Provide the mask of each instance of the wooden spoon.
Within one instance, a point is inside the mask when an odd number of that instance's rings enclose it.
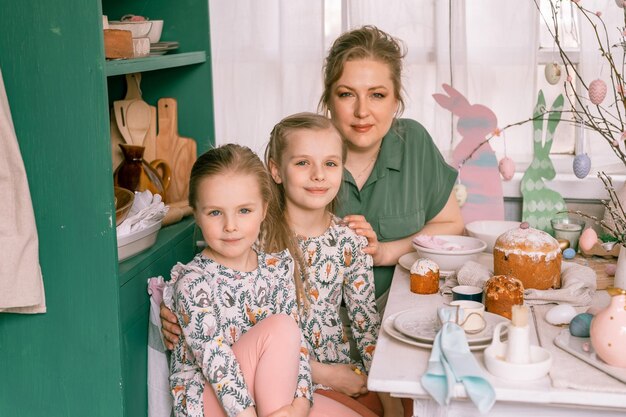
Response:
[[[127,107],[126,119],[126,123],[130,138],[133,145],[144,146],[144,139],[150,127],[151,111],[150,106],[144,101],[139,99],[134,101]]]

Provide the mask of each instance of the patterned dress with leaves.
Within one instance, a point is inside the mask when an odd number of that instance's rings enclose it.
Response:
[[[362,252],[362,248],[367,246],[367,240],[347,227],[338,224],[339,218],[334,218],[332,224],[323,235],[312,238],[298,238],[307,270],[307,291],[310,307],[303,312],[300,325],[309,346],[312,359],[322,363],[331,363],[350,364],[350,345],[343,328],[339,313],[342,299],[346,305],[356,343],[363,360],[363,364],[353,364],[369,372],[380,326],[380,318],[376,308],[374,292],[373,265],[371,256]]]
[[[231,348],[234,343],[255,324],[271,315],[280,313],[291,315],[297,321],[297,305],[293,280],[293,260],[287,250],[276,254],[258,253],[258,268],[251,272],[239,272],[221,265],[199,253],[188,265],[178,264],[172,269],[171,278],[164,291],[164,299],[167,306],[174,311],[183,330],[183,336],[172,353],[170,369],[170,384],[174,399],[174,408],[176,416],[204,417],[202,396],[206,380],[211,384],[228,416],[234,416],[255,403],[246,385],[238,362]],[[297,390],[293,397],[304,397],[312,401],[312,384],[306,342],[302,339]]]

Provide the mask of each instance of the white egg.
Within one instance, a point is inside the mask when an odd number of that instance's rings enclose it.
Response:
[[[555,306],[548,310],[545,316],[545,320],[549,323],[553,325],[565,325],[570,323],[570,322],[578,313],[572,305],[566,304],[560,304]]]
[[[550,63],[546,64],[544,73],[545,77],[549,84],[554,85],[558,83],[561,77],[561,67],[558,63],[554,62],[555,63]]]

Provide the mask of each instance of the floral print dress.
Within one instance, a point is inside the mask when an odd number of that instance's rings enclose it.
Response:
[[[373,266],[372,257],[362,252],[362,248],[367,246],[367,240],[345,226],[339,224],[339,219],[335,217],[324,235],[312,238],[298,238],[307,270],[307,294],[310,305],[301,315],[300,327],[309,345],[311,358],[322,363],[334,363],[347,364],[351,363],[349,342],[344,331],[339,313],[342,299],[345,303],[351,323],[351,328],[363,362],[354,365],[369,372],[380,326],[380,318],[376,308],[374,292]]]
[[[297,305],[293,280],[293,260],[287,250],[276,254],[258,253],[258,268],[251,272],[239,272],[221,265],[200,253],[186,265],[178,264],[172,269],[171,278],[164,291],[165,304],[176,314],[184,334],[172,353],[170,368],[170,384],[174,400],[174,409],[176,416],[204,417],[203,394],[206,380],[211,384],[228,416],[235,416],[245,409],[254,405],[254,401],[245,383],[243,375],[231,347],[239,338],[258,322],[271,315],[280,313],[291,315],[297,321]],[[312,383],[306,342],[302,339],[297,390],[293,397],[304,397],[312,401]]]

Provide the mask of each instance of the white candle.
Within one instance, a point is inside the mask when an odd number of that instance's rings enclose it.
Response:
[[[581,234],[583,228],[583,224],[571,223],[567,223],[563,222],[561,223],[554,223],[553,228],[555,232],[555,237],[558,239],[567,239],[570,243],[570,247],[577,251],[578,241]]]

